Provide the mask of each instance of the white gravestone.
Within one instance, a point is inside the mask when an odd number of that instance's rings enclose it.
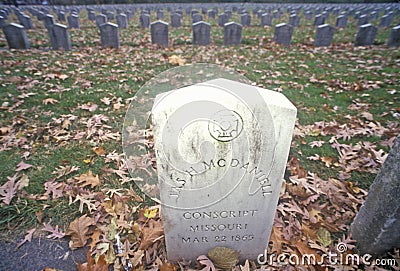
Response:
[[[210,81],[174,90],[157,96],[152,111],[157,166],[168,260],[175,261],[182,259],[193,260],[217,246],[229,247],[239,252],[239,259],[256,259],[259,254],[263,253],[268,243],[290,146],[296,115],[296,109],[284,95],[276,92],[225,79],[216,79]]]

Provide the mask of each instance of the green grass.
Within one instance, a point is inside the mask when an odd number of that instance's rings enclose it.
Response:
[[[170,39],[173,47],[164,49],[150,46],[150,31],[139,27],[138,13],[129,23],[129,28],[120,30],[122,49],[101,49],[99,32],[82,11],[81,29],[70,29],[73,50],[69,52],[51,51],[47,31],[40,22],[33,18],[35,29],[26,31],[33,49],[28,51],[0,50],[0,81],[1,85],[0,100],[9,107],[23,102],[13,110],[0,110],[0,127],[11,127],[11,134],[17,134],[14,145],[0,152],[0,178],[0,186],[14,175],[17,164],[22,160],[34,166],[23,172],[31,180],[24,193],[14,198],[10,205],[0,205],[0,232],[4,233],[21,231],[52,219],[53,223],[64,227],[79,214],[77,203],[69,205],[67,197],[56,200],[32,200],[28,195],[43,195],[44,183],[55,176],[54,171],[60,166],[78,166],[79,170],[70,176],[63,177],[58,181],[63,182],[90,170],[101,177],[103,184],[96,191],[102,188],[120,188],[120,182],[115,174],[107,175],[103,170],[105,166],[116,168],[114,163],[107,164],[104,158],[95,155],[91,148],[102,145],[108,153],[115,151],[122,154],[121,140],[99,141],[95,139],[73,139],[57,142],[50,133],[58,125],[55,120],[68,113],[78,117],[67,129],[73,135],[86,129],[85,122],[96,114],[103,114],[109,118],[107,131],[121,132],[128,99],[134,96],[143,84],[156,75],[174,66],[168,63],[168,56],[177,55],[189,63],[215,63],[234,69],[262,87],[279,91],[286,95],[298,108],[298,124],[303,126],[322,121],[337,121],[339,125],[349,123],[348,116],[359,117],[361,111],[349,107],[356,101],[367,104],[367,109],[382,126],[387,127],[398,121],[393,114],[400,111],[399,104],[400,83],[399,70],[400,49],[383,46],[391,29],[379,29],[374,46],[369,48],[353,48],[352,43],[357,32],[356,22],[350,18],[347,29],[337,30],[331,48],[316,48],[312,46],[315,30],[312,21],[307,21],[302,15],[302,26],[294,29],[291,48],[284,48],[272,43],[273,27],[259,28],[259,20],[253,15],[251,27],[243,28],[243,45],[228,47],[222,46],[223,29],[217,26],[217,19],[208,20],[211,24],[212,45],[205,47],[195,47],[191,45],[191,23],[187,16],[182,22],[183,28],[169,28]],[[297,156],[306,171],[314,172],[323,178],[337,178],[341,169],[334,166],[327,168],[322,161],[312,161],[306,158],[317,154],[322,157],[333,157],[334,161],[338,160],[338,152],[327,143],[332,136],[307,135],[294,138],[290,156]],[[376,174],[353,170],[349,180],[364,188],[368,188]],[[356,137],[349,141],[339,141],[346,144],[369,141],[377,144],[389,138],[385,136]],[[93,113],[79,107],[90,103],[95,104],[99,107]],[[307,144],[319,140],[326,141],[321,148],[312,148]],[[45,105],[42,101],[49,98],[57,99],[58,103]],[[113,108],[113,103],[120,98],[123,106],[119,109]],[[0,33],[0,47],[7,47],[4,36]],[[273,23],[289,22],[286,15]],[[359,89],[353,88],[359,84],[376,85]],[[101,101],[106,97],[113,101],[110,106]],[[22,157],[26,151],[30,153],[28,161]],[[240,18],[234,14],[233,20],[240,23]],[[25,143],[17,143],[20,138],[27,138]],[[328,22],[334,25],[334,18],[330,17]],[[41,222],[37,218],[38,213],[42,213]],[[166,12],[166,22],[170,18]],[[133,184],[125,184],[126,189]],[[16,21],[13,14],[11,20]],[[387,147],[379,146],[387,151]]]

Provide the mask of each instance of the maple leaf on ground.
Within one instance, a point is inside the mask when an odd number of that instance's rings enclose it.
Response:
[[[82,174],[78,177],[74,177],[74,179],[78,180],[78,184],[82,187],[88,186],[90,185],[92,189],[100,184],[100,181],[98,175],[93,175],[93,174],[90,169],[87,173]]]
[[[17,166],[17,167],[16,171],[18,172],[29,168],[33,166],[30,164],[28,164],[23,161],[21,161]]]
[[[17,244],[17,248],[19,248],[26,242],[31,242],[33,235],[33,234],[36,230],[36,228],[29,230],[28,231],[24,238],[21,242]]]
[[[89,230],[89,227],[95,224],[94,219],[89,217],[86,216],[88,215],[84,215],[80,217],[71,222],[65,234],[71,236],[72,243],[71,248],[74,249],[82,247],[86,244],[88,238],[87,234]]]
[[[153,244],[153,243],[162,238],[164,231],[161,221],[149,220],[147,226],[143,227],[142,230],[142,239],[140,244],[139,249],[144,250],[145,250]]]
[[[54,228],[53,228],[50,223],[43,223],[44,226],[43,230],[52,233],[45,237],[48,237],[46,238],[58,239],[63,238],[65,236],[65,232],[64,234],[59,228],[57,224]]]
[[[9,205],[11,202],[17,191],[19,187],[19,181],[17,181],[19,177],[16,173],[13,177],[7,177],[8,181],[0,187],[0,200],[3,201],[4,204]]]
[[[197,259],[197,260],[202,266],[206,266],[200,271],[215,271],[216,269],[212,261],[205,255],[200,255]]]

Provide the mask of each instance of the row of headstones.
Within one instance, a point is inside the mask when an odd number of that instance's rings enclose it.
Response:
[[[49,33],[51,45],[54,50],[62,49],[67,50],[71,50],[71,42],[67,26],[55,23],[49,14],[46,26]],[[3,29],[9,48],[18,49],[29,49],[30,45],[24,27],[17,24],[12,23],[3,27]],[[99,25],[102,47],[120,48],[119,26],[109,22]],[[167,47],[169,46],[169,40],[168,23],[161,21],[157,21],[150,24],[151,34],[151,43]],[[193,45],[210,45],[211,25],[205,22],[201,21],[192,24],[193,34]],[[241,44],[242,38],[242,25],[234,22],[229,22],[224,25],[224,36],[223,45],[236,45]],[[370,24],[360,25],[354,44],[356,46],[369,46],[373,44],[377,32],[377,28]],[[317,26],[314,44],[315,47],[327,46],[331,45],[335,29],[334,27],[327,24]],[[278,44],[286,46],[290,46],[293,32],[293,25],[283,23],[275,26],[274,36],[273,40]],[[400,26],[395,26],[391,32],[387,44],[389,46],[400,46]]]
[[[314,9],[314,12],[301,8],[293,8],[289,7],[285,10],[290,13],[290,20],[289,24],[293,26],[300,26],[300,21],[299,12],[303,9],[306,19],[311,20],[315,14],[314,25],[322,25],[332,12],[334,15],[340,15],[337,19],[337,27],[345,27],[347,23],[347,14],[338,13],[343,10],[356,18],[359,26],[369,23],[370,20],[376,20],[382,8],[378,9],[377,8],[364,10],[364,15],[361,11],[357,11],[346,9],[328,9]],[[253,14],[257,15],[262,26],[267,25],[271,26],[273,18],[280,18],[283,13],[283,9],[279,7],[273,8],[261,8],[257,7],[253,9]],[[71,14],[68,17],[68,23],[71,28],[79,28],[79,19],[78,15],[82,8],[72,8],[68,10]],[[384,15],[380,19],[379,27],[389,27],[395,16],[395,12],[387,8]],[[180,27],[180,17],[184,16],[181,8],[174,11],[170,6],[168,10],[172,13],[171,18],[171,27]],[[29,16],[23,13],[18,9],[14,9],[21,25],[28,29],[32,28],[32,23]],[[151,8],[142,6],[141,23],[142,27],[149,27]],[[241,14],[241,24],[248,27],[251,23],[251,17],[248,13],[248,8],[236,9],[237,13]],[[222,26],[229,21],[232,15],[232,8],[225,8],[223,14],[218,15],[218,24]],[[50,8],[39,8],[42,10],[37,10],[33,8],[28,8],[29,13],[36,15],[39,20],[43,20],[46,14],[50,12]],[[192,23],[203,21],[203,17],[197,9],[186,8],[186,13],[192,15]],[[200,10],[204,15],[207,14],[209,18],[214,18],[218,12],[218,8],[208,9],[204,7]],[[122,28],[127,20],[121,14],[123,9],[117,7],[117,24]],[[65,10],[53,7],[53,11],[56,12],[59,21],[66,21]],[[114,13],[106,8],[101,8],[102,15],[106,16],[108,20],[114,20]],[[95,9],[87,7],[89,20],[96,20]],[[136,11],[136,7],[132,10],[125,7],[124,11],[128,20],[130,19]],[[165,17],[163,9],[155,9],[157,16],[157,20],[163,20]],[[0,12],[0,24],[4,23],[4,16],[2,9]]]
[[[31,29],[35,28],[33,26],[31,17],[23,12],[19,9],[14,9],[15,14],[17,17],[20,25],[21,25],[26,29]],[[79,16],[78,13],[73,12],[67,16],[68,24],[70,28],[80,28]],[[1,10],[0,11],[0,27],[3,27],[6,23],[6,21],[10,13],[6,11],[9,9],[3,9]],[[49,20],[48,16],[53,16],[49,14],[46,14],[42,12],[38,12],[35,14],[38,20],[43,21],[46,25],[46,20]],[[65,18],[65,14],[64,12],[62,16],[60,16],[60,12],[58,15],[58,20],[61,21],[66,21]]]

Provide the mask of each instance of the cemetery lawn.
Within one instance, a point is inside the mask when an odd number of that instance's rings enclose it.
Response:
[[[36,229],[35,234],[57,238],[69,235],[77,248],[79,238],[89,243],[99,256],[99,236],[113,236],[117,231],[130,244],[140,241],[140,249],[132,252],[136,256],[149,250],[158,251],[160,259],[164,259],[162,246],[152,246],[163,235],[158,214],[150,207],[156,205],[137,189],[126,169],[122,150],[121,135],[124,116],[131,99],[144,83],[159,73],[175,66],[198,63],[213,63],[238,71],[261,87],[281,92],[298,108],[298,117],[288,163],[288,173],[293,179],[286,181],[286,191],[281,203],[304,202],[307,198],[314,204],[312,218],[319,220],[319,224],[303,220],[306,214],[282,216],[283,211],[288,205],[281,205],[279,222],[286,223],[299,220],[301,232],[276,234],[284,230],[276,226],[271,239],[275,249],[282,249],[275,242],[286,242],[288,247],[303,247],[305,231],[314,243],[327,248],[336,243],[345,234],[370,185],[382,165],[391,145],[400,130],[400,50],[384,46],[390,29],[379,29],[375,44],[370,47],[353,47],[352,42],[357,31],[356,22],[349,18],[348,28],[336,31],[332,48],[313,48],[312,43],[314,28],[310,21],[295,29],[291,47],[287,49],[272,43],[273,28],[255,26],[244,28],[242,46],[222,47],[223,33],[216,20],[211,20],[211,33],[213,45],[205,47],[190,46],[191,32],[188,21],[184,21],[181,29],[170,29],[171,48],[161,49],[150,45],[150,33],[132,22],[140,21],[136,14],[128,29],[121,29],[121,50],[100,48],[99,30],[85,17],[87,12],[82,12],[81,29],[70,29],[73,50],[68,52],[50,50],[48,35],[41,22],[33,18],[36,29],[26,31],[33,49],[24,51],[8,50],[4,35],[0,33],[0,81],[1,85],[0,136],[0,237],[6,239]],[[329,193],[320,187],[327,187],[347,200],[354,197],[354,207],[344,207],[346,212],[317,209],[318,204],[329,203],[339,211],[340,198],[331,199]],[[85,230],[83,235],[77,237],[73,232],[78,222]],[[105,257],[109,264],[116,259],[111,250],[106,250]],[[154,220],[153,236],[148,233],[148,220]],[[313,184],[321,194],[310,199]],[[276,23],[289,21],[286,14]],[[286,238],[294,238],[298,241],[291,243]],[[323,224],[322,220],[329,221],[332,225]],[[343,206],[352,205],[345,201]]]

